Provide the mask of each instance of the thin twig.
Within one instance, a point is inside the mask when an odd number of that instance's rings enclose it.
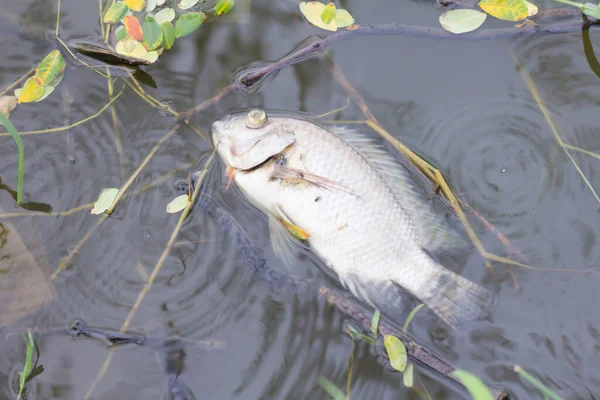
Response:
[[[0,97],[4,95],[11,90],[17,86],[23,81],[28,78],[31,74],[35,72],[36,68],[37,67],[33,67],[22,76],[6,88],[0,92]]]
[[[173,231],[170,238],[154,268],[144,285],[137,298],[120,330],[121,332],[125,332],[129,327],[146,294],[149,292],[153,283],[161,269],[183,224],[189,213],[192,205],[195,201],[200,190],[201,184],[208,172],[211,163],[214,157],[216,149],[215,149],[205,164],[204,170],[198,180],[193,192],[191,202],[188,203],[182,212],[176,226]],[[110,353],[95,378],[87,392],[84,399],[89,399],[98,383],[101,381],[107,371],[114,353]]]
[[[93,207],[94,203],[90,203],[82,205],[61,212],[53,212],[49,213],[39,212],[28,212],[8,213],[0,214],[0,219],[12,218],[19,217],[33,217],[46,216],[50,217],[69,216],[78,212],[90,209]]]

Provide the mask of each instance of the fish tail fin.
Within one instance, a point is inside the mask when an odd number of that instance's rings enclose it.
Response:
[[[451,327],[483,318],[488,314],[495,302],[495,297],[493,293],[486,289],[451,271],[444,268],[444,271],[435,278],[431,287],[428,288],[429,296],[425,296],[420,300],[433,311],[446,323]]]

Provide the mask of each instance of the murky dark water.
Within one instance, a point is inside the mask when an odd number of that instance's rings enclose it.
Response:
[[[391,133],[438,167],[462,198],[506,236],[527,263],[544,268],[600,268],[598,203],[555,139],[511,59],[510,48],[520,57],[556,118],[564,141],[591,151],[600,151],[600,82],[585,60],[580,33],[484,42],[441,41],[397,36],[363,37],[337,43],[329,53],[381,123]],[[181,353],[168,353],[168,358],[183,361],[181,377],[197,399],[304,399],[327,398],[316,379],[324,375],[344,388],[352,342],[341,330],[345,318],[312,295],[276,292],[252,276],[233,240],[206,215],[195,211],[187,221],[177,240],[181,242],[171,251],[129,329],[158,336],[177,335],[188,339]],[[2,323],[15,327],[65,327],[76,317],[92,325],[119,330],[145,283],[138,269],[151,273],[178,219],[165,213],[165,206],[175,195],[172,183],[201,167],[213,147],[186,126],[167,140],[147,165],[113,215],[96,229],[64,272],[51,282],[48,277],[99,219],[85,211],[62,217],[24,217],[0,220],[4,235],[20,236],[37,261],[24,260],[26,290],[2,283],[2,298],[25,304],[38,292],[52,297],[45,306],[25,315],[1,308]],[[597,288],[600,276],[569,272],[543,272],[514,267],[495,265],[491,275],[475,250],[471,250],[462,274],[495,290],[499,302],[490,319],[451,333],[424,309],[411,324],[415,336],[456,364],[520,399],[543,398],[511,372],[515,363],[523,366],[566,398],[599,398],[600,332]],[[118,155],[110,110],[66,132],[25,136],[25,200],[46,203],[59,212],[94,201],[103,187],[121,187],[176,119],[154,109],[127,88],[115,104],[122,155]],[[236,21],[207,23],[196,33],[179,41],[148,70],[159,86],[147,92],[181,112],[217,94],[237,69],[253,62],[278,59],[317,31],[302,20],[294,3],[253,0],[251,10]],[[247,96],[233,95],[192,119],[195,126],[207,134],[213,120],[232,110],[254,106],[319,114],[343,106],[347,95],[333,79],[326,58],[309,60],[285,69],[259,91]],[[44,372],[33,380],[28,399],[84,399],[109,352],[100,344],[63,335],[37,334]],[[0,81],[4,88],[58,45],[52,37],[56,15],[56,1],[1,2]],[[43,102],[19,105],[10,118],[20,132],[70,124],[97,112],[108,102],[106,79],[71,63],[58,90]],[[145,346],[116,350],[106,374],[93,391],[94,399],[158,399],[167,381],[164,365],[167,354]],[[352,399],[418,398],[415,392],[402,386],[401,376],[385,371],[372,348],[361,345],[356,352]],[[271,268],[283,268],[270,249],[265,216],[248,205],[235,189],[224,191],[223,167],[217,158],[206,184],[215,200],[228,210],[266,255]],[[436,26],[439,10],[411,2],[346,0],[343,5],[362,23],[400,22]],[[62,0],[61,33],[62,38],[99,34],[97,2]],[[25,349],[20,335],[0,339],[0,398],[12,398],[10,381],[22,365]],[[3,185],[16,189],[18,153],[10,137],[1,137],[0,175]],[[600,190],[596,159],[578,152],[572,155],[594,187]],[[434,399],[462,399],[460,395],[417,372]],[[475,227],[488,251],[505,256],[507,251],[494,235],[475,222]],[[303,255],[293,273],[303,277],[324,277],[315,264]],[[6,264],[25,251],[15,238],[0,248]],[[8,190],[1,190],[0,205],[5,212],[18,211]],[[355,106],[334,115],[341,120],[364,119]],[[149,191],[137,191],[175,168],[182,169]],[[223,348],[208,350],[196,341],[223,341]]]

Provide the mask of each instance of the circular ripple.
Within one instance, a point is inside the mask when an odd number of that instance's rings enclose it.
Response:
[[[552,160],[558,153],[555,144],[543,124],[543,117],[535,113],[530,104],[523,101],[513,100],[505,103],[495,102],[480,104],[475,109],[472,104],[456,103],[449,107],[445,106],[443,111],[432,110],[435,117],[428,120],[430,125],[425,131],[427,146],[432,146],[435,153],[441,152],[448,166],[447,171],[453,187],[468,203],[488,216],[519,216],[530,212],[542,203],[554,187],[552,182],[558,172],[553,169]]]

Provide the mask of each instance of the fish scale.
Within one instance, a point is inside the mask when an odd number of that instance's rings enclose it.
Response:
[[[244,115],[229,116],[213,124],[213,138],[219,154],[228,165],[236,168],[235,183],[252,203],[272,218],[285,219],[294,227],[306,233],[310,248],[352,293],[375,307],[384,308],[401,304],[401,287],[422,301],[450,326],[480,318],[495,301],[492,293],[442,266],[429,256],[428,251],[451,248],[453,243],[452,233],[417,194],[407,171],[372,141],[347,128],[326,128],[309,121],[288,117],[273,117],[265,119],[264,124],[248,126]],[[244,143],[245,155],[233,150],[241,148]],[[279,253],[285,254],[289,249],[279,248]],[[285,178],[279,178],[281,171],[285,171]],[[274,244],[286,242],[272,240]]]

